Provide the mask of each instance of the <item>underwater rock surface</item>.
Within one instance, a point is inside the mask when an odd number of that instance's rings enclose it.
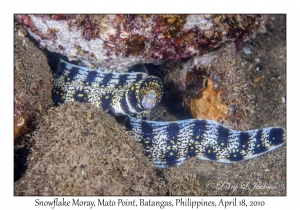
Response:
[[[170,195],[181,196],[214,196],[227,195],[240,196],[244,195],[251,196],[282,196],[286,195],[286,144],[280,148],[264,156],[235,164],[226,164],[210,161],[202,161],[197,158],[192,158],[186,161],[182,166],[170,168],[164,171],[164,177],[166,178]]]
[[[229,41],[231,42],[239,38],[244,38],[254,35],[258,32],[265,32],[265,24],[269,17],[268,15],[205,15],[201,14],[197,15],[152,15],[148,14],[142,15],[126,15],[124,14],[116,15],[31,15],[21,14],[23,15],[16,15],[15,19],[24,26],[32,37],[38,41],[40,45],[52,52],[56,52],[68,57],[69,61],[78,60],[88,67],[93,67],[100,66],[119,71],[138,63],[148,63],[171,59],[176,60],[188,57],[214,49]]]
[[[16,182],[15,188],[16,194],[33,195],[141,195],[159,195],[166,194],[166,187],[164,181],[160,178],[156,176],[154,165],[143,155],[141,146],[126,132],[125,127],[120,126],[115,119],[101,109],[95,107],[88,104],[78,103],[67,103],[57,107],[51,108],[45,116],[39,120],[39,126],[32,139],[36,142],[28,159],[28,168],[26,173],[21,179]]]
[[[14,140],[18,141],[21,136],[31,131],[34,126],[34,120],[39,116],[53,104],[51,94],[51,80],[52,76],[50,68],[47,62],[47,58],[29,39],[23,29],[20,26],[15,28],[14,39],[14,111]]]
[[[96,146],[90,154],[90,147],[83,141],[87,138],[96,137],[94,129],[99,129],[94,118],[97,111],[88,112],[93,108],[87,105],[68,105],[63,108],[53,108],[45,118],[51,121],[41,122],[35,132],[36,136],[30,139],[39,141],[37,145],[42,151],[37,150],[33,146],[28,170],[21,179],[15,182],[15,195],[48,194],[62,195],[105,194],[113,195],[121,193],[125,195],[136,195],[146,191],[145,195],[264,195],[286,195],[286,145],[277,150],[260,157],[244,162],[229,165],[208,161],[202,161],[196,158],[188,159],[180,168],[171,168],[161,171],[154,176],[152,168],[148,165],[147,160],[142,154],[141,149],[134,150],[136,144],[133,139],[127,142],[130,148],[119,141],[105,144],[94,141]],[[259,36],[255,40],[246,42],[236,46],[230,45],[223,49],[224,55],[229,57],[225,60],[230,67],[239,62],[239,66],[233,70],[245,71],[240,75],[234,71],[227,77],[235,79],[243,74],[242,85],[247,84],[249,93],[255,97],[253,104],[248,104],[244,100],[240,106],[250,105],[253,111],[246,114],[242,121],[236,120],[231,128],[245,129],[272,126],[286,127],[286,106],[285,101],[286,91],[286,45],[285,34],[286,30],[285,15],[278,15],[273,27],[268,28],[268,32]],[[106,171],[106,165],[102,166],[101,170],[94,171],[90,166],[95,166],[97,170],[98,165],[94,163],[92,155],[98,154],[98,150],[103,151],[108,149],[117,152],[124,146],[126,151],[134,154],[121,154],[120,162],[106,162],[114,171]],[[214,84],[222,85],[224,77],[219,77],[217,73],[218,68],[223,75],[229,73],[221,68],[224,64],[217,65],[212,68]],[[69,122],[68,126],[64,125],[70,132],[62,136],[62,130],[49,116],[60,117],[59,122]],[[71,151],[74,147],[76,151],[84,150],[84,160],[91,160],[88,164]],[[220,95],[226,105],[228,100],[232,100],[234,95]],[[162,109],[162,107],[155,107],[157,113],[168,113],[171,109]],[[78,129],[71,130],[80,120],[82,124],[88,122],[87,126],[83,125]],[[46,126],[50,127],[51,132],[55,133],[55,139],[50,139]],[[252,53],[248,55],[243,54],[244,46],[251,48]],[[34,60],[41,65],[47,65],[46,58]],[[141,160],[138,168],[132,165],[137,159]],[[104,191],[98,191],[92,186],[103,186]],[[264,185],[266,182],[266,187],[261,189],[254,189],[254,186]],[[43,135],[51,140],[42,142],[41,138]],[[78,157],[70,165],[66,160],[71,160],[73,157]],[[78,135],[77,139],[70,140],[68,136]],[[102,176],[105,183],[99,183],[99,176]],[[103,117],[103,112],[99,118],[105,121],[110,119]],[[62,150],[56,150],[57,146],[64,144]],[[254,83],[252,79],[261,78],[258,82]],[[115,121],[111,125],[107,129],[113,129]],[[67,180],[67,184],[63,185],[61,180]],[[72,141],[76,141],[80,145],[73,145]],[[49,170],[49,174],[38,169]],[[107,159],[100,159],[102,165]],[[143,184],[136,180],[146,180]],[[60,173],[54,174],[51,170],[55,170]],[[72,144],[66,144],[65,138]],[[128,182],[132,188],[126,188]],[[130,175],[134,178],[129,183]],[[240,57],[242,62],[238,61],[236,57]],[[235,47],[233,54],[229,52]],[[53,182],[52,187],[47,181]],[[124,130],[118,130],[125,135]],[[46,148],[50,148],[52,152],[47,151]],[[70,168],[72,164],[78,167]],[[67,167],[67,172],[61,169]],[[174,90],[179,87],[173,85]],[[220,85],[216,88],[224,89]],[[190,94],[197,94],[196,90]],[[64,114],[67,109],[72,110]],[[40,165],[47,162],[46,166]],[[248,188],[242,189],[247,184]],[[58,112],[62,116],[56,116]],[[172,95],[167,99],[171,100]],[[182,65],[187,61],[182,61]],[[85,119],[80,119],[83,115]],[[197,87],[199,92],[201,88]],[[109,153],[107,157],[111,157]]]
[[[173,61],[167,62],[160,67],[163,72],[165,72],[164,85],[176,93],[181,95],[185,109],[190,110],[193,118],[208,119],[217,121],[222,124],[236,130],[248,130],[248,116],[254,109],[253,93],[249,93],[248,84],[246,77],[246,72],[242,65],[242,61],[233,42],[223,47],[210,52],[209,54],[195,56],[185,61]]]

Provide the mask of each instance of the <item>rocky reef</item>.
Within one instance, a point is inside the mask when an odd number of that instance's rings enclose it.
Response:
[[[16,194],[35,195],[148,195],[157,195],[166,194],[166,189],[165,182],[160,178],[156,176],[154,165],[142,154],[142,146],[136,142],[132,138],[125,130],[125,127],[119,125],[109,114],[98,108],[89,104],[71,103],[67,103],[55,108],[50,109],[47,115],[42,118],[38,121],[38,128],[33,137],[35,144],[32,149],[32,153],[29,157],[29,164],[27,172],[16,184]]]
[[[226,165],[221,163],[190,158],[182,166],[161,170],[155,168],[143,154],[141,146],[133,140],[123,126],[102,110],[86,104],[64,104],[58,107],[52,107],[50,80],[52,76],[45,48],[73,60],[77,60],[90,67],[102,66],[120,70],[141,62],[165,61],[161,66],[146,65],[150,73],[158,76],[164,81],[165,91],[162,102],[150,112],[154,120],[173,120],[190,118],[190,109],[198,109],[199,105],[193,105],[191,101],[207,101],[201,105],[206,105],[210,119],[217,115],[216,120],[233,129],[245,130],[271,126],[286,127],[286,34],[285,15],[275,15],[274,19],[266,15],[156,15],[25,15],[16,15],[14,56],[15,132],[18,133],[15,143],[15,165],[28,164],[28,169],[14,184],[14,195],[178,195],[182,196],[201,195],[286,195],[286,145],[263,156],[239,163]],[[220,103],[222,117],[207,103],[210,99],[213,105]],[[21,154],[30,156],[23,157],[17,152],[19,148],[27,148]],[[36,40],[40,49],[35,46],[36,42],[28,37],[27,33]],[[212,94],[216,97],[208,99],[202,96]],[[272,19],[271,24],[265,25],[267,19]],[[259,31],[267,31],[263,34],[255,33]],[[255,34],[256,39],[250,38]],[[245,47],[250,50],[244,52]]]
[[[47,62],[47,58],[29,39],[26,32],[21,27],[17,27],[14,36],[14,42],[15,46],[14,51],[14,141],[18,140],[23,134],[27,133],[31,130],[32,122],[37,116],[41,114],[52,105],[51,90],[51,80],[52,76],[50,68]]]
[[[148,63],[158,61],[171,59],[176,60],[185,58],[212,50],[227,42],[231,42],[237,39],[241,39],[252,36],[259,31],[265,31],[265,24],[269,17],[268,15],[181,15],[126,15],[124,14],[116,15],[33,15],[21,14],[23,15],[16,15],[15,19],[22,24],[32,37],[38,41],[40,45],[52,52],[60,53],[62,55],[67,56],[70,61],[79,60],[84,65],[91,67],[104,67],[116,71],[120,71],[138,63]]]
[[[242,66],[242,60],[238,55],[235,44],[231,43],[221,48],[204,55],[195,56],[185,61],[169,61],[159,67],[164,74],[164,83],[170,90],[175,92],[181,96],[183,107],[190,112],[193,118],[208,119],[217,121],[234,129],[243,130],[247,129],[248,119],[248,115],[253,112],[254,106],[253,96],[248,90],[248,85],[245,72]]]
[[[51,107],[53,103],[51,95],[51,80],[52,76],[50,68],[48,64],[46,55],[37,47],[34,44],[29,38],[27,32],[20,26],[16,25],[14,35],[14,152],[14,175],[15,179],[18,179],[26,169],[27,157],[31,147],[35,143],[30,140],[30,133],[33,132],[36,126],[36,120],[45,114],[47,110]]]
[[[244,195],[251,196],[272,196],[286,195],[286,151],[286,146],[285,146],[265,156],[236,164],[225,164],[209,161],[202,161],[196,158],[192,158],[186,161],[181,167],[177,168],[174,167],[164,171],[164,177],[166,178],[170,195],[181,196],[217,196],[221,195],[240,196]]]

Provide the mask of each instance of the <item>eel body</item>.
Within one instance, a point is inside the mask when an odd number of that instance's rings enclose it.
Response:
[[[145,113],[151,109],[160,102],[163,94],[163,86],[162,82],[158,77],[150,76],[143,72],[118,73],[106,72],[102,70],[95,70],[79,66],[60,60],[58,70],[54,75],[52,94],[52,98],[57,105],[61,103],[77,101],[91,103],[106,110],[113,116],[128,115],[127,122],[127,127],[133,131],[133,135],[137,142],[142,143],[144,154],[152,160],[157,167],[162,168],[167,168],[171,166],[180,166],[187,158],[196,157],[206,160],[211,160],[226,163],[232,163],[256,157],[272,150],[280,146],[285,143],[285,129],[277,127],[272,127],[246,131],[238,131],[229,129],[214,121],[194,119],[170,122],[147,121],[136,118],[130,115]]]
[[[144,154],[151,159],[156,166],[160,168],[166,168],[172,166],[180,166],[187,158],[196,157],[206,160],[211,160],[226,163],[232,163],[256,157],[272,150],[280,146],[285,143],[285,129],[277,127],[273,127],[244,131],[231,130],[216,122],[208,120],[193,119],[169,122],[147,121],[128,116],[127,123],[128,128],[133,131],[134,138],[143,145]]]
[[[75,65],[62,60],[60,59],[58,71],[53,75],[54,79],[52,83],[52,98],[56,105],[66,102],[72,102],[76,101],[90,103],[107,110],[113,116],[118,116],[142,113],[153,108],[156,104],[160,102],[163,94],[163,86],[160,78],[153,76],[149,76],[145,73],[140,72],[118,73],[106,72],[102,70],[95,70],[85,67]]]

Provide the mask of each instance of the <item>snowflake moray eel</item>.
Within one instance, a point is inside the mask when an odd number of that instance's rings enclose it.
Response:
[[[162,82],[158,77],[150,76],[143,72],[118,73],[106,72],[102,70],[94,70],[68,63],[60,59],[58,71],[54,75],[54,79],[52,85],[52,96],[54,101],[57,105],[64,102],[75,101],[90,103],[109,111],[107,112],[113,116],[128,115],[126,124],[128,129],[131,130],[136,141],[142,144],[144,154],[153,161],[157,168],[167,168],[173,166],[180,166],[187,158],[196,157],[206,160],[211,160],[226,163],[232,163],[256,157],[277,148],[285,143],[285,128],[273,127],[244,131],[238,131],[227,128],[216,122],[208,120],[193,119],[169,122],[160,122],[143,120],[133,117],[133,114],[146,113],[162,100],[163,86]]]
[[[116,73],[106,72],[102,70],[95,70],[71,64],[60,59],[58,71],[53,75],[54,79],[52,83],[52,98],[56,105],[66,102],[72,102],[76,101],[90,103],[107,110],[113,116],[119,116],[133,114],[139,114],[146,113],[158,103],[162,100],[163,88],[162,81],[157,77],[153,76],[149,76],[145,73],[141,72],[121,73]]]
[[[256,157],[272,150],[280,146],[285,143],[285,131],[283,128],[273,127],[251,130],[242,132],[227,128],[216,122],[209,120],[192,119],[169,122],[164,122],[148,121],[139,119],[129,116],[127,122],[127,127],[131,130],[133,130],[134,138],[143,145],[144,154],[152,160],[157,167],[162,168],[166,168],[172,166],[180,165],[188,158],[196,156],[201,159],[210,160],[226,163],[231,163]]]

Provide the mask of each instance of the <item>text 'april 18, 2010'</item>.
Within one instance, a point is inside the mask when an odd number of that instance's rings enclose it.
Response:
[[[265,206],[265,201],[254,201],[242,198],[241,199],[233,198],[229,199],[225,199],[221,198],[217,200],[204,199],[178,198],[171,198],[163,197],[166,199],[158,200],[150,198],[134,198],[130,199],[126,198],[111,198],[113,199],[103,198],[97,199],[89,198],[89,200],[83,199],[77,199],[55,198],[50,200],[42,199],[35,199],[35,206],[44,207],[49,207],[53,209],[57,207],[67,207],[71,206],[82,207],[91,209],[96,207],[107,208],[116,206],[141,207],[153,207],[159,209],[169,208],[176,207],[183,207],[191,209],[197,209],[203,207],[220,207],[226,209],[226,208],[239,206],[240,207],[261,206]]]

